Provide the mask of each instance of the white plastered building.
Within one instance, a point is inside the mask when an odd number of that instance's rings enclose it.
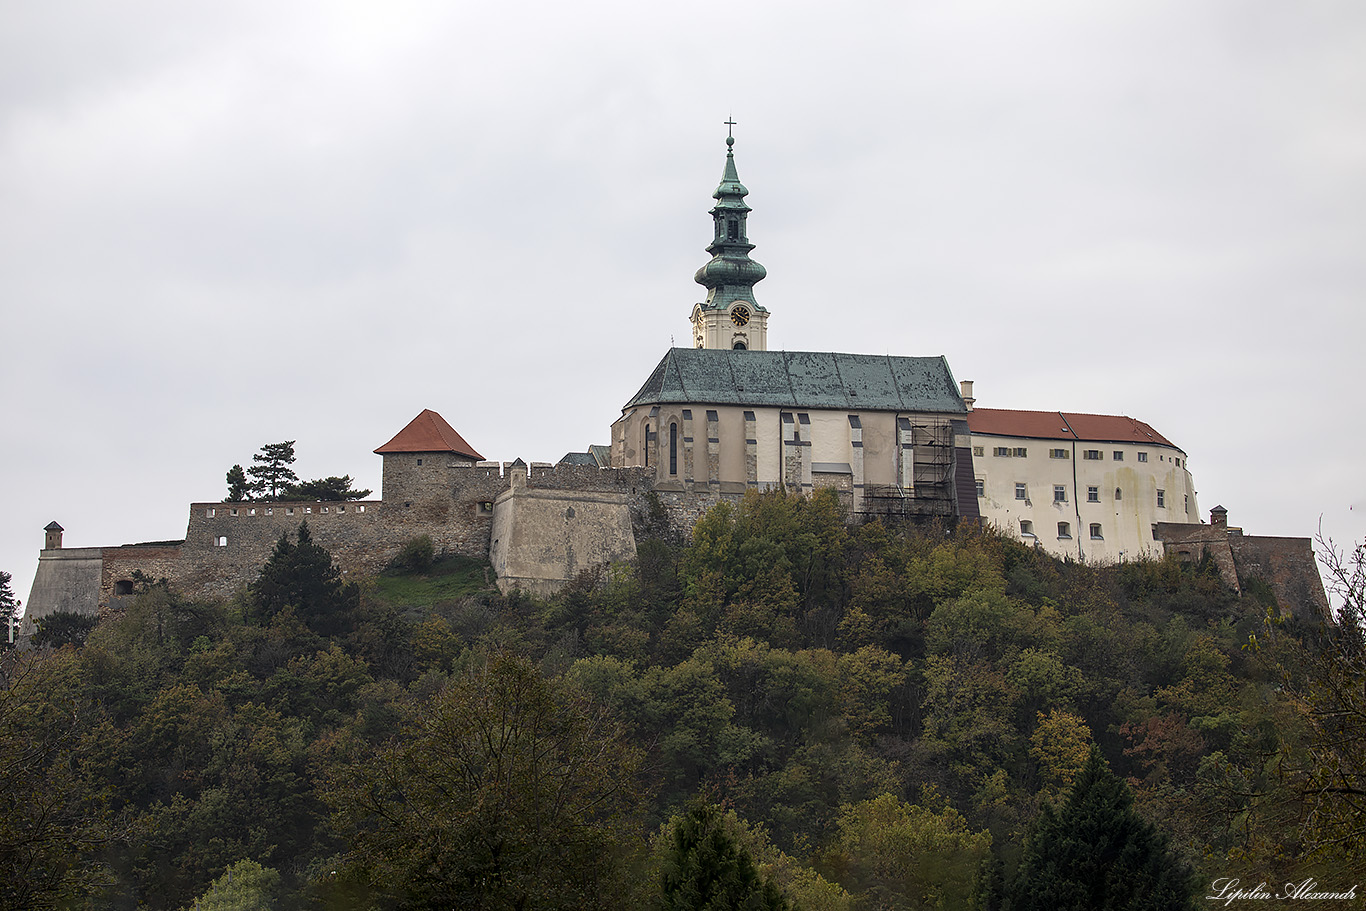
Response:
[[[1198,523],[1200,514],[1185,452],[1144,422],[1126,416],[1044,411],[973,408],[968,415],[979,510],[984,520],[1057,556],[1093,562],[1110,562],[1163,556],[1163,544],[1157,537],[1158,523]],[[963,398],[972,403],[971,385],[964,383]]]

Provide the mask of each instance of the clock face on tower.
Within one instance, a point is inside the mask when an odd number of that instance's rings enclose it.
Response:
[[[738,305],[731,310],[731,319],[735,326],[742,327],[746,325],[750,319],[750,311],[745,305]]]

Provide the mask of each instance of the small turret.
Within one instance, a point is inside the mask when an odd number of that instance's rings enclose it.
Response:
[[[63,527],[54,520],[45,527],[45,540],[44,549],[53,550],[62,548]]]

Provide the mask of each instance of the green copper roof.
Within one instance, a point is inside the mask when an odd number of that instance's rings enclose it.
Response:
[[[963,414],[968,413],[947,363],[943,357],[901,357],[834,353],[672,348],[664,357],[641,389],[625,406],[671,403],[720,404],[817,409],[928,412]]]
[[[733,154],[734,136],[728,136],[726,159],[721,182],[712,196],[718,201],[710,211],[714,222],[714,239],[706,248],[713,258],[695,273],[695,281],[709,289],[703,308],[726,309],[736,300],[745,300],[758,310],[765,309],[754,300],[753,285],[767,276],[765,268],[748,255],[754,248],[747,238],[747,215],[751,210],[743,201],[749,190],[739,181]]]

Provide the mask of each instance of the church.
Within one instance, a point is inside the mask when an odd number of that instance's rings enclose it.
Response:
[[[900,357],[818,352],[768,351],[768,310],[756,299],[755,286],[767,273],[750,255],[748,190],[739,179],[730,135],[721,182],[713,194],[711,257],[694,275],[707,296],[691,310],[693,348],[670,349],[611,428],[610,466],[649,468],[659,494],[704,494],[711,498],[740,496],[745,490],[781,488],[804,494],[819,486],[834,488],[855,518],[881,514],[950,519],[978,517],[968,443],[967,408],[943,357]]]

